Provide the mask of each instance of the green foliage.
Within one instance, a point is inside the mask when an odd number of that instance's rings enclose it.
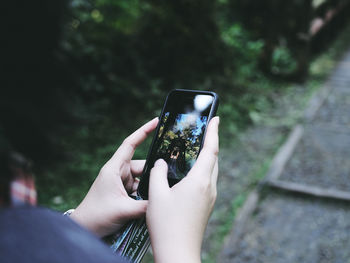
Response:
[[[221,37],[223,41],[230,49],[232,53],[232,62],[235,66],[236,71],[237,71],[236,75],[239,76],[244,81],[248,78],[253,78],[258,72],[257,64],[258,60],[257,59],[260,55],[264,44],[262,40],[252,40],[248,31],[244,30],[240,24],[234,24],[226,29],[222,30]]]
[[[271,67],[272,72],[276,74],[290,74],[295,71],[297,67],[297,63],[295,59],[293,57],[290,51],[287,47],[283,46],[279,46],[274,49],[274,50],[272,54],[272,58]]]
[[[125,137],[147,120],[158,115],[166,94],[174,88],[213,90],[220,94],[221,100],[219,111],[222,121],[221,135],[224,143],[230,143],[235,135],[251,123],[258,123],[264,118],[264,111],[272,106],[271,91],[280,89],[285,85],[270,79],[266,72],[275,75],[284,76],[300,72],[302,62],[299,50],[305,50],[303,44],[297,39],[297,33],[306,31],[309,24],[311,2],[298,0],[287,2],[272,0],[257,1],[247,0],[204,1],[186,0],[173,1],[141,0],[122,1],[116,0],[72,0],[69,5],[69,13],[65,15],[63,33],[59,48],[55,52],[55,58],[69,76],[65,82],[60,83],[60,93],[68,97],[64,105],[75,121],[74,125],[69,124],[59,127],[61,134],[53,136],[55,145],[64,151],[64,161],[58,161],[51,166],[40,165],[38,173],[47,175],[38,179],[41,192],[40,202],[55,208],[64,209],[78,203],[104,163],[113,153]],[[136,152],[136,158],[145,158],[148,150],[149,140]],[[311,71],[320,71],[319,66],[312,66]],[[69,189],[63,193],[61,189]]]
[[[297,79],[302,79],[307,72],[307,66],[309,59],[306,52],[308,43],[306,39],[301,37],[302,34],[307,35],[309,31],[309,27],[312,16],[312,1],[295,0],[286,2],[275,0],[265,0],[261,1],[245,0],[232,0],[226,5],[231,12],[228,19],[239,21],[251,34],[253,38],[262,40],[264,44],[263,49],[258,58],[259,62],[259,68],[266,73],[282,77],[284,78],[293,75]],[[290,66],[288,62],[292,62]]]

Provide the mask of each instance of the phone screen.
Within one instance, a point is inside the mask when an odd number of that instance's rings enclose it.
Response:
[[[203,139],[208,122],[214,113],[213,105],[216,98],[214,94],[204,94],[197,92],[176,92],[169,95],[163,110],[155,139],[140,182],[139,193],[143,198],[148,197],[148,183],[150,170],[154,166],[154,162],[159,159],[164,159],[168,165],[168,182],[171,187],[185,177],[194,164],[198,156],[203,143]]]
[[[205,116],[191,112],[189,113],[181,113],[171,114],[170,112],[166,112],[162,121],[158,138],[160,142],[156,150],[156,159],[164,159],[168,165],[168,179],[173,180],[180,180],[186,175],[193,165],[198,155],[204,133],[204,130],[209,116]]]

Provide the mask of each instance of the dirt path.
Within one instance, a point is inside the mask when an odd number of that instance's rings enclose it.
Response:
[[[350,258],[350,115],[350,50],[343,58],[329,78],[324,87],[311,102],[304,118],[275,157],[266,179],[250,196],[226,240],[217,261],[222,262],[284,262],[349,262]],[[264,137],[264,133],[260,134],[257,140],[262,141],[279,138],[277,129],[275,134],[270,132],[268,138]]]

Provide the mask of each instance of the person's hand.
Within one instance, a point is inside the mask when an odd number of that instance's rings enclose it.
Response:
[[[132,161],[131,159],[137,146],[155,129],[158,123],[158,117],[144,125],[124,140],[122,144],[118,149],[110,160],[104,165],[89,191],[84,199],[71,215],[71,218],[99,236],[102,237],[117,231],[128,221],[132,219],[144,216],[147,208],[147,201],[137,201],[129,197],[127,193],[132,193],[136,191],[139,181],[137,177],[141,175],[145,161],[138,160]]]
[[[158,160],[151,171],[149,189],[149,202],[146,215],[155,262],[200,262],[200,254],[202,241],[205,229],[216,199],[216,185],[218,173],[218,132],[219,118],[215,117],[209,123],[203,148],[196,162],[185,178],[170,189],[167,179],[167,163],[163,160]]]

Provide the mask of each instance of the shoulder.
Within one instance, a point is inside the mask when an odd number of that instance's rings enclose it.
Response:
[[[65,217],[61,214],[48,209],[23,206],[23,207],[11,209],[2,209],[0,212],[0,258],[6,260],[1,262],[84,262],[88,263],[101,262],[121,262],[117,256],[113,254],[109,248],[91,233],[81,227],[68,217]]]

